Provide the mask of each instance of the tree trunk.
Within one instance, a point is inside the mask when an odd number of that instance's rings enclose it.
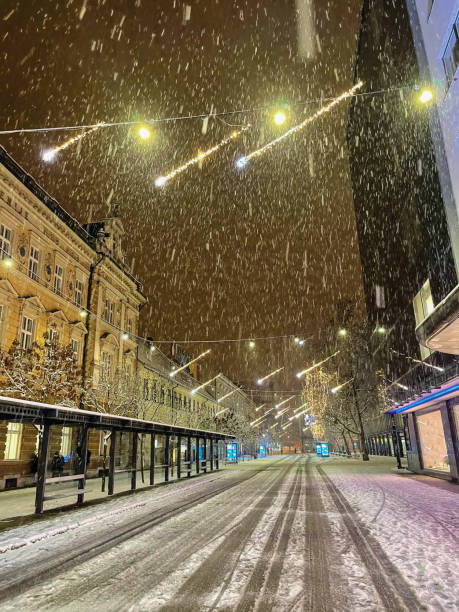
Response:
[[[354,380],[352,386],[357,414],[358,417],[359,431],[360,447],[362,455],[362,461],[369,461],[369,457],[368,452],[366,446],[365,438],[365,434],[362,419],[357,394],[355,387]]]
[[[351,455],[350,449],[349,448],[347,439],[344,430],[342,434],[342,435],[344,442],[346,450],[347,455]]]

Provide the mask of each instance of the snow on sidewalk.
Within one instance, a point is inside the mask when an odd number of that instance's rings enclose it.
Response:
[[[403,576],[416,592],[418,597],[429,610],[459,610],[459,486],[453,484],[444,486],[432,479],[420,480],[417,476],[400,475],[391,471],[394,459],[372,458],[370,462],[343,459],[319,460],[321,466],[350,504],[359,520],[377,540]]]

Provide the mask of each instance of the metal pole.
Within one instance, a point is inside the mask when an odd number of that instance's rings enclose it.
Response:
[[[213,471],[214,467],[214,449],[213,440],[211,437],[210,442],[210,470]]]
[[[219,467],[219,458],[220,442],[221,441],[217,440],[217,445],[216,462],[216,468],[218,471]]]
[[[169,445],[169,434],[165,434],[165,458],[164,477],[164,481],[167,482],[169,481],[169,459],[170,461],[169,452],[170,454]]]
[[[399,440],[398,438],[396,424],[395,419],[395,415],[391,414],[392,428],[392,437],[394,446],[394,450],[396,455],[397,463],[397,469],[402,469],[401,459],[400,454]]]
[[[188,461],[189,461],[187,473],[187,477],[191,477],[192,463],[192,459],[191,436],[188,436],[187,442],[188,456]]]
[[[46,475],[48,451],[49,451],[50,431],[50,424],[44,423],[43,432],[39,453],[37,472],[37,485],[36,490],[35,513],[39,514],[43,512],[43,507]]]
[[[136,490],[136,483],[137,461],[137,454],[138,436],[136,432],[133,432],[132,448],[131,469],[131,490]]]
[[[181,436],[177,434],[177,479],[181,479]]]
[[[110,437],[109,467],[108,490],[108,495],[113,495],[114,491],[115,462],[116,442],[116,430],[112,429]]]
[[[196,472],[198,475],[200,470],[199,459],[199,445],[200,441],[199,437],[196,437]]]
[[[83,424],[82,429],[81,449],[82,461],[83,470],[82,470],[83,478],[78,480],[78,488],[84,491],[87,465],[88,439],[88,426]],[[84,494],[79,494],[77,497],[77,503],[80,505],[84,502]]]
[[[204,469],[204,473],[207,473],[207,438],[204,438],[203,453]]]
[[[155,458],[155,443],[156,439],[155,437],[155,433],[152,433],[151,436],[150,460],[150,485],[154,485],[154,478]]]

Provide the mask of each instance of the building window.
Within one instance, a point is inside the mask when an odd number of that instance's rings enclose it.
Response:
[[[457,68],[459,64],[459,14],[458,14],[447,43],[442,59],[446,77],[447,87],[451,84],[454,79]]]
[[[30,317],[23,316],[22,321],[20,342],[21,348],[25,350],[29,349],[32,343],[33,339],[33,321]]]
[[[82,305],[83,289],[83,284],[78,278],[75,282],[75,304],[79,307],[83,306]]]
[[[157,384],[155,380],[152,384],[152,400],[155,402],[157,402]]]
[[[132,334],[133,327],[132,323],[132,319],[129,317],[128,316],[127,323],[127,332],[130,334]]]
[[[112,374],[112,369],[113,361],[111,353],[106,352],[102,352],[102,371],[101,375],[103,380],[109,380]]]
[[[23,424],[15,422],[9,422],[7,428],[5,449],[4,460],[20,460],[20,455]]]
[[[62,427],[61,435],[60,456],[67,457],[70,453],[71,449],[72,435],[72,427]]]
[[[62,295],[63,277],[63,270],[62,266],[56,264],[55,269],[53,288],[54,292],[58,294],[58,295]]]
[[[148,379],[144,379],[144,400],[149,400],[149,388]]]
[[[11,230],[7,228],[2,224],[0,226],[0,257],[2,260],[8,257],[11,253]]]
[[[79,355],[79,341],[75,339],[72,338],[71,341],[71,346],[73,357],[75,361],[78,361]]]
[[[114,303],[108,299],[105,299],[104,310],[104,317],[105,321],[111,324],[113,324],[114,320]]]
[[[52,344],[57,344],[59,340],[59,331],[54,328],[50,328],[49,333],[49,339]]]
[[[35,281],[39,281],[39,273],[38,275],[39,268],[39,250],[32,246],[30,249],[30,253],[28,267],[28,276]]]
[[[443,430],[442,418],[440,410],[435,410],[426,414],[416,415],[416,421],[419,437],[422,462],[422,468],[445,472],[450,472],[444,429]]]
[[[431,314],[434,309],[434,305],[431,291],[430,282],[429,278],[424,284],[413,300],[413,304],[416,326],[417,327]],[[426,359],[431,353],[430,349],[420,344],[420,350],[422,359]]]

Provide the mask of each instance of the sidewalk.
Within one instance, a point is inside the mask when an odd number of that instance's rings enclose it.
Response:
[[[36,488],[33,486],[25,488],[4,491],[0,492],[0,529],[16,518],[28,516],[34,513]],[[86,479],[84,502],[107,498],[108,482],[108,476],[105,482],[105,492],[101,492],[102,481],[100,477]],[[77,487],[77,481],[46,485],[45,496],[63,494],[75,491]],[[118,493],[131,491],[131,472],[115,473],[114,496]],[[44,511],[75,505],[77,499],[76,495],[44,502]],[[144,483],[142,483],[142,475],[140,470],[137,471],[137,490],[149,487],[149,469],[144,469]],[[164,468],[155,468],[155,485],[164,482]],[[176,480],[176,465],[173,472],[169,471],[169,482]],[[187,475],[183,465],[181,480],[185,480]],[[195,463],[191,474],[195,474]]]

